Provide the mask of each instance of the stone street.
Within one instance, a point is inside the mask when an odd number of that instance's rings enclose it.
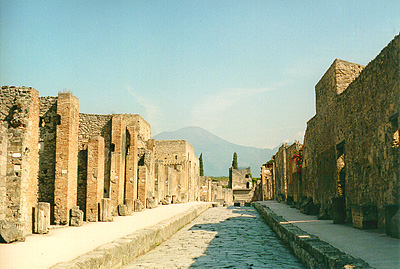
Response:
[[[275,236],[273,232],[265,223],[253,207],[215,207],[209,209],[166,241],[151,251],[135,260],[123,268],[305,268]]]

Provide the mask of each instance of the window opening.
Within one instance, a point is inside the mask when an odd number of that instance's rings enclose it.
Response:
[[[389,119],[391,125],[392,143],[392,148],[398,148],[399,146],[399,129],[398,118],[399,114],[398,113],[394,115]]]
[[[336,146],[337,158],[336,164],[337,168],[337,188],[338,196],[342,198],[345,194],[345,148],[344,141]]]

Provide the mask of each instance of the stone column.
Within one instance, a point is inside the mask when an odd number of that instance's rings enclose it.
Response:
[[[104,188],[104,138],[100,136],[97,136],[89,139],[88,146],[87,174],[86,209],[86,220],[95,222],[98,221],[99,211],[99,204],[103,198]]]
[[[139,166],[138,173],[138,199],[143,203],[141,204],[146,205],[147,193],[146,186],[147,188],[147,167],[145,166]]]
[[[137,180],[138,158],[138,143],[137,132],[133,126],[128,126],[127,128],[129,137],[129,141],[130,141],[128,149],[128,153],[126,157],[126,171],[125,192],[125,199],[130,199],[133,201],[137,199]]]
[[[50,203],[43,202],[39,202],[36,206],[34,210],[35,210],[35,213],[34,218],[35,216],[34,225],[34,232],[38,234],[46,234],[49,232],[50,222]]]
[[[77,176],[78,154],[78,139],[79,117],[79,103],[78,99],[70,93],[59,93],[57,105],[57,113],[60,117],[60,123],[57,127],[56,136],[56,171],[55,176],[54,205],[54,220],[56,224],[64,225],[69,223],[70,210],[77,204]]]
[[[123,115],[114,115],[112,119],[112,126],[111,141],[112,145],[111,160],[110,183],[110,196],[113,208],[113,210],[117,210],[118,205],[124,202],[124,191],[125,169],[126,143],[126,124]]]

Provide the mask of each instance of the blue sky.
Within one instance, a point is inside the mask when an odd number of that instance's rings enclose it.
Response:
[[[336,58],[367,65],[400,31],[400,1],[217,1],[167,1],[16,1],[0,0],[0,85],[31,86],[38,90],[41,96],[56,96],[60,90],[69,89],[80,99],[80,112],[101,114],[120,113],[139,113],[152,125],[152,135],[165,131],[172,131],[188,126],[199,126],[231,142],[247,146],[274,147],[284,141],[302,140],[307,122],[315,113],[314,86]]]

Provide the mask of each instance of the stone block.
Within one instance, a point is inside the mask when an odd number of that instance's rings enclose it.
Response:
[[[109,222],[113,221],[112,212],[112,208],[111,199],[109,198],[102,198],[100,204],[100,217],[99,221],[105,222]]]
[[[165,200],[169,203],[167,204],[171,204],[172,203],[172,199],[171,195],[166,195]]]
[[[25,241],[25,236],[22,230],[20,229],[19,228],[17,224],[11,221],[4,220],[0,220],[0,243],[11,243],[17,241]]]
[[[170,201],[164,198],[164,199],[161,200],[162,205],[169,205],[170,203]]]
[[[134,200],[130,198],[125,198],[124,203],[127,207],[127,211],[128,215],[131,215],[134,210]]]
[[[141,199],[136,199],[134,203],[134,210],[135,212],[139,212],[143,210],[143,203],[139,200]]]
[[[392,235],[392,219],[396,214],[399,210],[399,206],[400,205],[396,204],[385,205],[385,226],[386,234],[391,235]]]
[[[179,201],[176,195],[172,195],[172,198],[171,203],[174,204],[179,203]]]
[[[50,203],[42,202],[40,202],[35,206],[34,211],[34,233],[41,234],[46,234],[49,232],[50,222]]]
[[[127,216],[128,214],[128,209],[126,205],[124,204],[119,204],[118,207],[118,212],[119,216]]]
[[[352,214],[353,227],[361,229],[374,229],[378,228],[378,213],[377,206],[375,205],[353,205],[351,210]]]
[[[158,205],[157,199],[153,196],[148,196],[148,198],[146,200],[146,208],[153,209],[151,208],[156,208]]]
[[[345,201],[344,197],[338,197],[332,199],[332,211],[333,223],[336,224],[341,224],[345,223],[346,216]]]
[[[70,226],[81,226],[83,223],[84,214],[82,210],[80,210],[78,206],[73,206],[70,211]]]

